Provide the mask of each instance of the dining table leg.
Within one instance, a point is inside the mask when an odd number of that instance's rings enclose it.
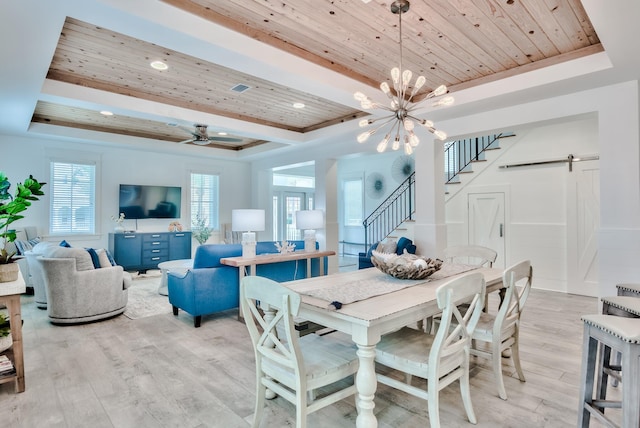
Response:
[[[356,421],[356,427],[361,428],[377,428],[377,419],[373,412],[375,406],[374,399],[377,386],[377,382],[375,370],[375,345],[365,345],[357,344],[358,348],[357,355],[359,359],[359,366],[355,380],[357,392],[357,399],[358,415]]]

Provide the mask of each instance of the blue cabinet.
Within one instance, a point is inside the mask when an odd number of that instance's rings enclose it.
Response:
[[[141,233],[109,233],[109,249],[118,265],[122,265],[125,270],[133,270],[144,271],[148,269],[157,269],[159,263],[171,260],[186,259],[191,258],[191,232],[175,232]]]

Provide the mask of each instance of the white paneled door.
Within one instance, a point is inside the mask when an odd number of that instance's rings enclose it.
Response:
[[[494,249],[498,254],[494,267],[505,268],[505,194],[502,192],[490,192],[488,193],[468,193],[468,199],[469,231],[469,244],[474,245],[479,245]]]
[[[600,221],[600,190],[599,161],[584,161],[572,164],[572,172],[568,173],[567,201],[567,292],[574,294],[598,296],[598,236]]]

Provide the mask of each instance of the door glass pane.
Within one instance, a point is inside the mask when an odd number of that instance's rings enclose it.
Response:
[[[286,234],[285,239],[289,241],[302,239],[301,231],[297,229],[295,218],[295,212],[303,209],[302,205],[304,200],[304,193],[296,194],[292,194],[290,193],[285,195],[285,209],[284,218],[286,222],[285,227]]]

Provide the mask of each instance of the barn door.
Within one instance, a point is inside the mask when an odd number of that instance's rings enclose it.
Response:
[[[505,194],[501,192],[493,192],[489,193],[468,193],[468,200],[469,230],[469,245],[479,245],[493,249],[498,253],[494,267],[505,268]]]
[[[598,296],[598,242],[597,238],[600,222],[600,212],[599,161],[584,161],[572,164],[572,172],[568,174],[567,201],[567,292],[574,294]]]

